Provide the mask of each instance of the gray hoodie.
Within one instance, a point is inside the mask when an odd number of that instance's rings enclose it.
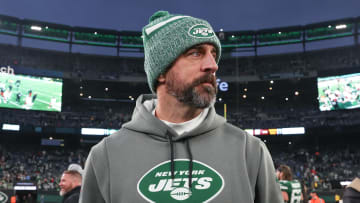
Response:
[[[137,203],[146,202],[169,203],[175,202],[190,203],[210,202],[229,203],[239,202],[248,203],[283,203],[279,185],[276,181],[273,163],[267,148],[261,140],[226,122],[224,118],[216,114],[214,107],[211,107],[206,118],[197,128],[180,136],[165,124],[154,116],[143,104],[145,100],[154,100],[153,95],[143,95],[138,98],[131,121],[123,125],[122,129],[103,140],[91,149],[86,163],[80,199],[80,203]],[[151,108],[155,108],[154,101]]]

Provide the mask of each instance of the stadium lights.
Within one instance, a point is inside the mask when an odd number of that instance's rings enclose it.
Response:
[[[331,28],[333,26],[329,25],[328,28]]]
[[[291,128],[282,128],[282,134],[284,135],[288,135],[301,134],[305,134],[305,128],[303,127],[293,127]]]
[[[106,86],[105,91],[108,91],[108,88]]]
[[[299,92],[297,91],[296,90],[294,94],[297,96],[299,95]]]
[[[110,129],[94,128],[81,128],[81,134],[84,135],[101,135],[101,136],[105,135],[109,135],[119,130],[115,129]]]
[[[352,181],[340,181],[340,183],[342,186],[346,186],[350,184],[351,184]]]
[[[46,146],[57,146],[64,147],[64,140],[62,139],[54,139],[51,137],[48,139],[41,139],[41,145]]]
[[[3,124],[2,126],[2,130],[15,131],[19,131],[20,129],[20,125],[12,124]]]
[[[217,99],[220,101],[222,101],[222,98]]]
[[[75,32],[75,40],[78,41],[84,41],[87,43],[91,43],[95,45],[104,45],[104,43],[108,45],[112,46],[115,44],[117,36],[114,34],[104,34],[96,32],[83,32],[79,31],[81,32]]]
[[[19,182],[14,186],[14,190],[37,190],[37,188],[33,183],[27,182]]]
[[[246,93],[248,89],[246,88],[244,88],[244,90]]]
[[[263,96],[260,98],[263,100],[266,98]]]
[[[291,128],[280,128],[262,129],[245,129],[245,131],[251,135],[257,136],[274,135],[298,135],[305,134],[305,128],[303,127],[295,127]]]
[[[244,93],[243,98],[246,99],[247,97],[246,93],[245,95]]]
[[[14,190],[37,190],[36,187],[37,186],[16,186],[15,185]]]
[[[40,31],[43,29],[39,26],[33,26],[35,25],[31,26],[31,30]]]
[[[269,87],[270,92],[272,89],[272,87]]]
[[[272,84],[275,82],[272,80],[269,82]]]
[[[223,32],[223,29],[220,29],[220,32]]]
[[[285,99],[287,102],[289,100],[287,96]]]
[[[334,28],[339,29],[343,29],[347,28],[347,25],[345,24],[340,24],[342,25],[338,25]]]
[[[281,34],[281,32],[278,32],[278,34]]]

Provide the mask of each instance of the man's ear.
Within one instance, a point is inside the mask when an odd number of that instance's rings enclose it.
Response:
[[[165,78],[164,74],[160,74],[158,78],[157,77],[158,84],[162,84],[165,83]]]

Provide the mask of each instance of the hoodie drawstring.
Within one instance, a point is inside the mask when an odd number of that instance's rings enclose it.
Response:
[[[189,139],[186,139],[185,143],[186,142],[187,151],[189,155],[190,160],[189,165],[189,187],[191,190],[192,186],[192,179],[193,163],[193,158],[190,146]]]
[[[192,181],[193,163],[193,157],[190,146],[189,139],[187,139],[185,140],[187,152],[189,156],[190,161],[189,164],[189,177],[188,175],[189,187],[191,190],[192,186]],[[169,133],[167,133],[168,138],[170,143],[170,156],[171,164],[170,162],[171,173],[171,177],[174,181],[175,177],[175,173],[174,175],[175,170],[174,153],[174,145],[171,134]]]
[[[171,177],[172,179],[176,178],[174,176],[175,167],[174,156],[174,149],[172,137],[170,133],[167,133],[169,139],[170,145],[170,156],[171,164],[170,162],[171,166]]]

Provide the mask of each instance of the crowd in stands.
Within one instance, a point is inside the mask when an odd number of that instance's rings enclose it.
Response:
[[[257,108],[242,108],[240,112],[227,113],[227,120],[231,123],[242,128],[263,128],[286,127],[302,126],[307,128],[322,127],[326,128],[330,126],[335,127],[348,127],[358,125],[360,124],[360,110],[349,110],[321,112],[318,109],[305,107],[300,107],[287,108],[283,106],[279,107],[274,106],[270,108],[272,109],[259,107]]]
[[[21,146],[15,145],[0,145],[0,189],[7,189],[11,190],[17,182],[32,182],[36,184],[39,190],[50,191],[59,190],[59,182],[61,174],[66,169],[69,164],[74,163],[84,166],[88,154],[88,150],[79,148],[75,150],[71,149],[58,147],[54,148],[26,145]],[[292,168],[295,178],[301,180],[309,188],[314,188],[328,191],[335,188],[333,181],[351,180],[355,177],[360,175],[360,159],[360,151],[357,147],[341,146],[326,147],[322,146],[320,148],[309,145],[300,147],[302,148],[280,150],[279,148],[270,148],[273,158],[275,167],[281,164],[287,164]]]
[[[88,152],[82,149],[70,150],[65,148],[47,149],[39,146],[25,145],[17,146],[19,145],[0,145],[0,188],[5,189],[12,190],[17,182],[34,182],[39,190],[50,191],[59,190],[59,182],[61,174],[67,167],[70,163],[77,163],[81,165],[84,165]]]
[[[278,107],[274,107],[270,108],[252,107],[242,108],[238,111],[229,110],[226,119],[231,123],[243,129],[254,128],[265,128],[288,127],[301,126],[307,128],[348,127],[360,125],[360,110],[355,109],[351,110],[347,110],[320,112],[318,109],[305,107],[301,108],[294,108]],[[78,109],[64,109],[63,112],[56,112],[30,111],[7,109],[1,108],[0,111],[1,114],[0,123],[19,124],[22,126],[43,127],[56,127],[79,128],[85,127],[100,128],[119,129],[125,123],[131,119],[131,110],[117,109],[102,107],[91,107],[92,110]]]
[[[343,47],[341,48],[336,48],[324,50],[312,51],[301,53],[292,53],[277,55],[254,56],[240,57],[235,57],[221,60],[219,67],[218,75],[224,75],[226,76],[231,75],[235,76],[252,75],[264,75],[276,73],[300,73],[306,76],[306,72],[313,71],[322,72],[320,71],[326,70],[343,69],[357,67],[360,65],[360,47]]]
[[[338,181],[351,180],[355,177],[360,177],[360,171],[358,170],[360,167],[360,151],[356,145],[350,146],[344,146],[338,143],[338,146],[321,146],[321,150],[319,147],[307,147],[281,151],[278,149],[271,150],[275,166],[285,164],[291,167],[294,174],[294,178],[302,181],[309,188],[327,191],[333,189],[339,189]]]
[[[19,124],[23,126],[44,127],[66,127],[79,128],[84,127],[103,128],[120,129],[123,123],[129,121],[131,115],[129,111],[119,110],[119,108],[114,109],[109,107],[99,106],[90,106],[90,105],[79,110],[79,109],[69,107],[65,109],[61,112],[51,112],[39,111],[35,113],[34,111],[30,111],[7,109],[0,109],[1,118],[0,119],[0,123]]]
[[[31,48],[21,48],[11,45],[0,45],[0,66],[9,66],[14,67],[18,66],[38,69],[58,71],[62,72],[65,78],[71,78],[76,79],[78,78],[90,80],[109,80],[118,81],[121,76],[126,75],[146,77],[143,68],[143,58],[106,56],[79,54],[75,53],[71,54],[58,51],[53,51]]]
[[[109,56],[91,55],[76,53],[68,53],[31,48],[19,47],[11,45],[0,45],[0,66],[18,66],[41,69],[61,71],[66,78],[80,78],[88,80],[109,80],[118,81],[123,76],[145,77],[143,66],[144,61],[142,57],[123,57]],[[298,73],[305,76],[310,71],[319,71],[335,69],[343,69],[357,67],[360,65],[360,47],[343,47],[317,51],[310,51],[303,53],[294,53],[275,55],[236,57],[224,58],[220,61],[218,75],[225,76],[246,76],[255,75],[262,76],[275,73]]]

